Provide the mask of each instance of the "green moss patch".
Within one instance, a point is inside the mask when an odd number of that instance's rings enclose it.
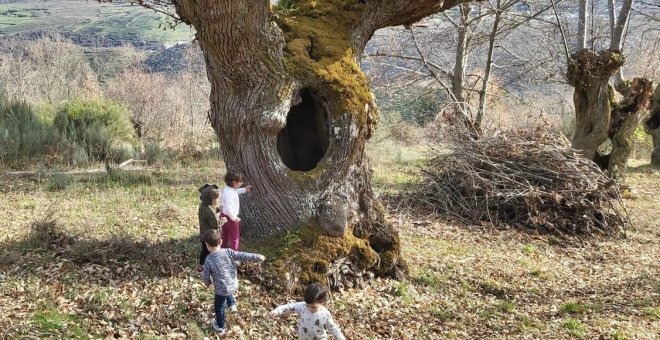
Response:
[[[285,63],[289,72],[305,86],[314,88],[331,103],[337,104],[330,108],[332,115],[353,114],[363,128],[376,118],[366,119],[370,111],[365,104],[373,108],[373,99],[366,77],[357,63],[350,37],[350,31],[357,19],[363,5],[351,0],[335,1],[296,1],[291,5],[297,10],[281,13],[278,23],[283,30],[286,43]]]
[[[296,232],[287,233],[278,238],[252,245],[246,247],[257,249],[267,257],[268,272],[274,276],[270,279],[275,289],[296,290],[308,283],[317,282],[327,284],[327,272],[334,260],[347,257],[359,268],[370,268],[378,263],[378,256],[367,241],[354,236],[350,227],[342,238],[323,235],[317,219],[312,217],[296,228]],[[281,286],[282,281],[286,287]]]

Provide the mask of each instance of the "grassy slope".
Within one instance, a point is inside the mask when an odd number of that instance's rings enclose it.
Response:
[[[164,22],[163,17],[153,12],[140,7],[123,4],[99,3],[95,1],[83,1],[67,0],[49,1],[32,0],[19,3],[0,5],[0,34],[11,34],[23,32],[48,30],[61,33],[72,32],[94,36],[110,37],[122,41],[136,41],[149,40],[158,41],[168,45],[181,41],[191,41],[194,35],[189,28],[183,25],[174,30],[158,28],[159,24]]]
[[[110,334],[127,337],[141,334],[203,337],[209,333],[207,321],[212,315],[212,292],[201,285],[193,269],[197,250],[196,229],[197,186],[201,183],[220,182],[222,163],[214,163],[105,178],[96,176],[46,178],[38,176],[17,181],[14,177],[0,176],[0,223],[2,227],[0,254],[0,328],[4,337],[23,335],[103,336]],[[410,216],[405,209],[390,204],[390,219],[400,227],[405,253],[411,268],[410,281],[375,280],[368,288],[334,295],[329,307],[349,338],[379,338],[428,339],[442,336],[450,338],[547,338],[588,337],[651,339],[660,331],[660,283],[658,279],[660,252],[660,226],[655,218],[660,201],[660,172],[642,167],[634,169],[629,181],[637,188],[638,199],[627,200],[636,226],[627,239],[596,242],[584,249],[551,244],[547,239],[509,231],[489,231],[466,228],[422,216]],[[268,293],[246,281],[241,281],[239,316],[229,316],[230,338],[258,339],[269,335],[282,339],[295,335],[295,318],[273,321],[263,316],[273,305],[297,298]],[[384,192],[396,191],[415,178],[410,162],[381,162],[376,165],[375,181]],[[29,224],[45,214],[49,207],[55,209],[59,227],[67,231],[65,236],[43,243],[44,238],[29,233]],[[79,241],[68,245],[66,235],[78,235]],[[64,245],[58,249],[48,243]],[[88,258],[91,251],[98,255]]]

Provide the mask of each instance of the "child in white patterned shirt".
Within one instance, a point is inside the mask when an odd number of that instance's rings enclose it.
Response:
[[[326,329],[338,340],[345,340],[345,338],[329,312],[323,305],[328,300],[328,292],[327,288],[317,283],[309,285],[306,289],[304,295],[305,302],[298,302],[282,305],[269,312],[269,316],[274,317],[278,315],[296,313],[300,315],[299,327],[298,329],[299,339],[308,340],[320,340],[327,339]]]

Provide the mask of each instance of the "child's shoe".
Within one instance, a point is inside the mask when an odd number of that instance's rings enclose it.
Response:
[[[217,333],[221,334],[225,333],[225,329],[224,328],[220,328],[217,324],[215,317],[212,321],[212,327]]]
[[[229,307],[229,311],[233,313],[237,312],[237,305],[235,304]]]

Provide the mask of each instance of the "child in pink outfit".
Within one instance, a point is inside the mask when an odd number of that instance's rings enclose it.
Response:
[[[240,211],[240,204],[239,195],[247,192],[251,192],[252,186],[248,185],[244,188],[240,188],[243,184],[243,176],[240,172],[234,171],[228,171],[225,177],[225,181],[226,185],[223,189],[222,194],[222,210],[220,216],[226,218],[227,222],[222,227],[222,241],[221,248],[229,248],[238,251],[240,234],[240,217],[238,216]]]

